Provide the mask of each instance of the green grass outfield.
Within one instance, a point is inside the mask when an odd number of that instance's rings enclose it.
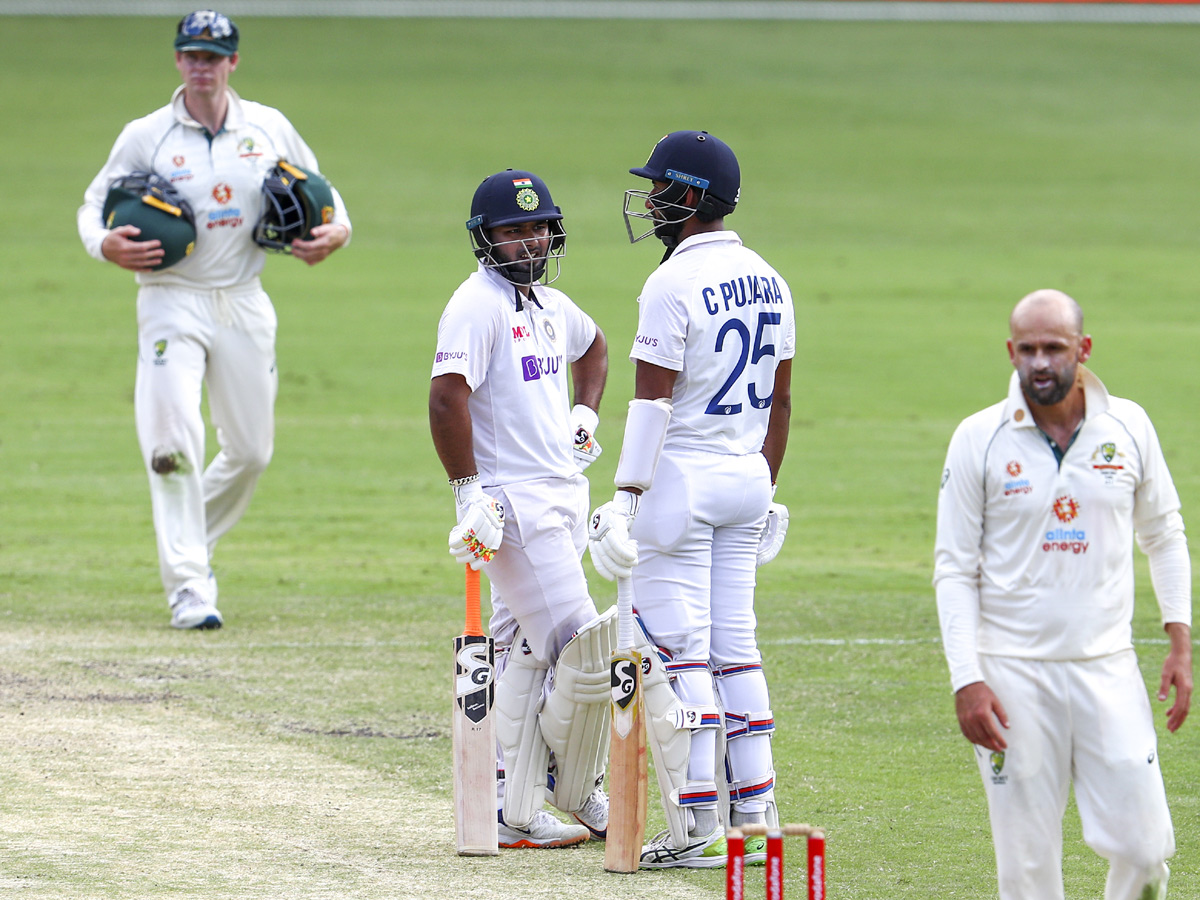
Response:
[[[74,212],[123,123],[164,103],[175,85],[168,19],[4,18],[0,32],[0,154],[5,211],[0,236],[0,894],[50,900],[481,897],[612,898],[720,896],[721,872],[603,873],[601,847],[467,861],[453,855],[449,791],[449,642],[461,627],[461,576],[443,549],[452,503],[428,436],[425,406],[436,322],[446,298],[473,266],[463,226],[475,184],[507,165],[543,174],[565,214],[570,247],[561,286],[591,311],[610,338],[613,366],[598,437],[608,452],[592,469],[595,501],[609,493],[633,373],[627,361],[640,285],[660,256],[649,242],[629,247],[619,215],[622,192],[661,134],[701,126],[728,140],[743,161],[743,205],[729,223],[791,280],[800,324],[792,439],[778,495],[793,515],[786,549],[760,576],[761,639],[772,684],[781,813],[827,827],[831,898],[994,898],[994,870],[982,787],[955,723],[930,584],[935,498],[946,442],[960,418],[1003,397],[1010,369],[1003,348],[1008,310],[1029,289],[1059,286],[1082,301],[1096,346],[1092,366],[1115,393],[1139,400],[1155,420],[1192,526],[1200,528],[1200,367],[1200,217],[1194,197],[1200,146],[1200,29],[1146,26],[245,19],[237,90],[289,114],[347,200],[356,228],[353,246],[315,269],[273,258],[264,277],[280,315],[277,455],[246,518],[216,555],[226,629],[212,634],[169,630],[133,423],[134,324],[132,276],[87,258],[76,238]],[[1200,897],[1200,721],[1160,743],[1178,837],[1172,896]],[[1068,897],[1101,897],[1105,866],[1082,843],[1071,811],[1064,857]],[[1143,560],[1139,562],[1138,647],[1151,682],[1165,652]],[[616,595],[587,565],[596,599],[606,607]],[[787,870],[796,891],[803,871],[797,846]]]

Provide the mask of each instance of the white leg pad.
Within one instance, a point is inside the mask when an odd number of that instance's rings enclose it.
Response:
[[[697,730],[718,728],[721,721],[717,706],[684,706],[672,688],[662,660],[654,648],[644,645],[640,650],[643,660],[643,701],[645,705],[648,743],[653,757],[665,814],[673,843],[678,847],[686,846],[688,838],[687,806],[714,804],[718,801],[716,782],[689,780],[688,771],[692,733]]]
[[[722,705],[723,737],[723,764],[719,764],[718,782],[725,781],[719,789],[723,800],[729,803],[735,811],[754,814],[766,813],[768,824],[778,824],[778,815],[774,800],[774,774],[770,742],[775,728],[771,710],[739,712],[732,709],[739,702],[761,702],[767,699],[766,683],[759,664],[725,666],[714,671],[717,693]],[[727,821],[733,822],[739,817],[731,813]]]
[[[608,755],[610,731],[611,656],[616,645],[617,610],[614,606],[587,624],[563,647],[554,670],[552,686],[539,715],[539,723],[543,739],[555,757],[555,775],[551,801],[559,809],[569,813],[581,809],[604,772]]]
[[[504,760],[505,778],[503,812],[505,823],[519,827],[525,827],[544,802],[549,751],[538,726],[538,714],[541,708],[543,688],[549,669],[523,650],[523,642],[519,631],[508,655],[507,664],[497,683],[495,703],[496,735]]]

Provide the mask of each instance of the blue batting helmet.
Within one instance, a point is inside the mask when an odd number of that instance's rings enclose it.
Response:
[[[471,236],[473,253],[485,265],[497,269],[507,276],[517,274],[511,262],[498,258],[494,251],[499,244],[492,241],[488,233],[492,229],[503,226],[531,222],[547,221],[550,233],[549,256],[540,260],[540,265],[534,265],[534,282],[542,276],[548,258],[560,259],[564,253],[566,235],[562,223],[563,216],[559,207],[554,205],[549,189],[540,177],[528,171],[509,169],[488,177],[479,185],[474,194],[471,207],[471,216],[465,224]],[[518,280],[522,283],[529,283],[523,274]]]

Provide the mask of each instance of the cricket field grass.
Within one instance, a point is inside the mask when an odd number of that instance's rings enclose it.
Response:
[[[169,18],[8,18],[0,19],[0,145],[6,213],[0,231],[0,896],[48,900],[247,900],[251,898],[718,898],[721,870],[605,874],[602,846],[463,860],[454,855],[449,776],[451,640],[462,627],[461,573],[444,550],[453,504],[428,436],[426,397],[436,323],[447,297],[474,266],[463,225],[478,181],[506,167],[533,169],[548,181],[570,237],[560,286],[593,314],[608,336],[613,364],[597,437],[607,452],[591,470],[594,504],[610,492],[629,396],[637,290],[661,255],[651,241],[629,247],[618,211],[630,174],[666,131],[703,127],[731,143],[743,163],[742,205],[728,223],[790,279],[799,321],[791,441],[777,496],[792,512],[783,553],[759,574],[760,637],[772,690],[780,814],[827,828],[830,898],[994,898],[994,867],[982,785],[955,721],[930,582],[936,495],[947,440],[959,419],[1003,397],[1010,369],[1003,344],[1011,305],[1033,288],[1061,287],[1082,302],[1096,347],[1091,365],[1114,393],[1138,400],[1155,420],[1189,520],[1200,529],[1200,220],[1194,194],[1200,149],[1200,31],[1193,26],[245,19],[235,89],[290,116],[346,199],[355,225],[353,245],[312,270],[289,258],[271,258],[263,278],[280,315],[276,456],[247,515],[215,555],[226,628],[209,634],[172,632],[158,582],[148,495],[133,426],[134,286],[130,274],[87,258],[75,233],[75,210],[123,124],[165,103],[176,84]],[[1200,897],[1200,721],[1159,742],[1178,837],[1171,896]],[[1100,898],[1106,866],[1082,843],[1073,807],[1066,817],[1064,876],[1070,898]],[[1143,557],[1134,632],[1148,684],[1155,688],[1165,648]],[[585,563],[598,606],[612,605],[616,591]],[[802,852],[786,864],[792,886],[801,884]],[[648,833],[665,826],[654,796]]]

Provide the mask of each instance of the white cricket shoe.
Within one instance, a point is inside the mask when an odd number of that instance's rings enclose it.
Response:
[[[643,847],[640,860],[640,868],[699,868],[722,867],[726,865],[727,849],[723,826],[719,825],[707,836],[689,836],[687,847],[677,848],[673,845],[669,830],[662,831]]]
[[[568,847],[586,842],[590,834],[589,829],[581,825],[563,823],[545,809],[535,811],[529,824],[524,827],[511,826],[505,823],[501,812],[498,811],[498,844],[502,849],[531,848],[535,849]]]
[[[588,797],[581,808],[572,813],[573,818],[589,830],[591,840],[598,841],[606,840],[607,828],[609,817],[609,798],[602,788],[597,787]]]
[[[178,591],[171,605],[171,627],[179,629],[217,629],[223,626],[223,619],[215,605],[190,588],[184,588]]]

